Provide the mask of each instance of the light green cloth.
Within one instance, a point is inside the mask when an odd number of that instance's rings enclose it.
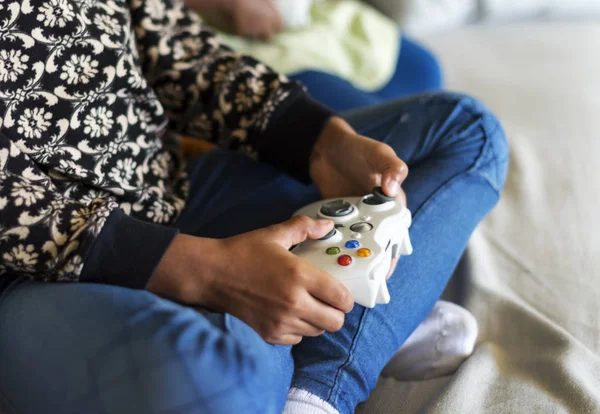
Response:
[[[400,40],[399,30],[396,23],[366,4],[353,0],[328,0],[314,3],[312,10],[312,24],[309,28],[286,31],[276,36],[271,42],[267,43],[245,39],[235,36],[223,34],[226,43],[239,52],[251,55],[282,73],[289,75],[305,70],[317,70],[324,71],[348,80],[358,88],[369,91],[378,90],[387,84],[394,74],[399,54]]]

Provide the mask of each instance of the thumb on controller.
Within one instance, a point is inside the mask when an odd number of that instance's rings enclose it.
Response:
[[[325,236],[332,230],[334,226],[332,220],[321,220],[313,219],[303,215],[298,215],[284,222],[270,227],[273,233],[273,240],[287,249],[308,239],[319,239]]]

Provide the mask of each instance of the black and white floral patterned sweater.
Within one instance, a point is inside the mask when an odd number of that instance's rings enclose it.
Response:
[[[331,113],[312,101],[299,84],[293,83],[253,59],[233,53],[177,0],[0,0],[0,275],[23,275],[44,281],[85,281],[143,288],[177,231],[170,226],[185,206],[188,185],[175,133],[200,137],[269,162],[304,181],[308,179],[308,157],[317,136]]]

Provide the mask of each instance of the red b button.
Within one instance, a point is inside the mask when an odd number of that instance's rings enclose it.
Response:
[[[352,258],[348,255],[343,255],[338,258],[338,264],[342,266],[347,266],[351,264],[352,262]]]

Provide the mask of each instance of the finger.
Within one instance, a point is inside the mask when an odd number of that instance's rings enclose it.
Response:
[[[278,10],[275,6],[276,5],[271,5],[272,10],[271,29],[273,34],[277,34],[283,30],[284,26],[283,20]]]
[[[388,280],[393,274],[396,268],[399,258],[393,258],[391,264],[390,269],[386,277],[386,280]]]
[[[274,16],[274,21],[272,25],[272,30],[274,35],[279,33],[283,31],[284,27],[284,25],[283,21],[279,15],[278,14],[275,18]]]
[[[254,28],[250,34],[247,36],[249,37],[253,40],[264,41],[266,37],[265,38],[264,32],[263,30],[258,28]]]
[[[255,39],[255,33],[249,28],[242,26],[237,26],[234,31],[234,34],[237,36],[244,37],[250,39]]]
[[[307,270],[307,274],[312,274],[313,276],[307,283],[307,291],[313,296],[326,304],[343,312],[346,313],[350,312],[354,306],[354,301],[350,292],[345,285],[327,273],[311,265],[312,269]]]
[[[345,320],[345,313],[328,305],[313,297],[308,299],[301,316],[302,320],[314,327],[316,329],[324,330],[330,332],[335,332],[341,329]]]
[[[303,337],[316,337],[322,335],[326,330],[325,328],[321,328],[301,319],[298,319],[295,325],[294,329],[294,333]]]
[[[285,346],[295,345],[299,344],[302,340],[303,337],[299,335],[291,334],[285,334],[278,338],[273,340],[266,340],[266,342],[276,345],[287,345]]]
[[[381,185],[384,192],[388,195],[394,197],[398,195],[402,183],[406,178],[409,172],[408,167],[404,161],[397,157],[393,149],[388,145],[382,144],[376,155],[378,159],[377,164],[377,172],[381,174]]]
[[[329,233],[333,228],[333,222],[329,220],[318,220],[300,215],[293,218],[287,221],[270,227],[270,231],[273,231],[272,239],[277,243],[288,249],[292,246],[300,243],[304,241],[308,238],[313,239],[320,239]]]
[[[396,197],[395,198],[396,201],[401,203],[402,205],[406,207],[407,205],[407,198],[405,193],[403,189],[401,187]]]
[[[266,28],[260,32],[257,37],[257,39],[263,42],[269,42],[272,38],[272,33]]]
[[[267,42],[271,40],[273,35],[272,29],[271,18],[271,12],[265,13],[264,20],[261,22],[260,27],[257,27],[257,38],[263,42]]]
[[[408,168],[404,162],[400,159],[396,159],[392,164],[382,171],[382,188],[385,194],[390,196],[395,197],[400,193],[401,189],[401,184],[405,179],[408,174]]]

